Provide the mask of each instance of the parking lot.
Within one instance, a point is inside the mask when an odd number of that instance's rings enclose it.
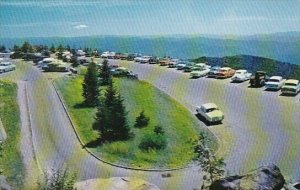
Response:
[[[229,79],[200,78],[196,79],[190,79],[189,74],[173,69],[156,65],[142,64],[125,61],[110,60],[110,63],[116,63],[126,67],[139,75],[140,79],[148,81],[180,102],[184,105],[194,114],[195,112],[195,106],[210,102],[216,103],[225,114],[225,119],[222,124],[209,127],[216,135],[220,139],[221,147],[227,150],[220,150],[220,155],[225,157],[227,161],[227,167],[231,173],[237,173],[253,169],[262,164],[273,163],[279,165],[285,175],[299,178],[300,174],[298,170],[300,166],[300,145],[299,141],[300,133],[300,111],[299,94],[295,97],[281,96],[280,90],[276,92],[270,91],[265,91],[264,87],[260,88],[248,88],[249,82],[237,83],[231,83]],[[226,147],[221,145],[226,143]],[[200,121],[203,126],[205,124]]]

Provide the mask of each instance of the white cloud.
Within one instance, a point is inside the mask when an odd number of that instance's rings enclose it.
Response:
[[[84,24],[82,24],[74,26],[75,29],[83,29],[88,27],[88,26]]]

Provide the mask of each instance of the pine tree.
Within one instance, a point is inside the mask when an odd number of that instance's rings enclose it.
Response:
[[[52,43],[52,46],[50,48],[51,53],[56,53],[56,49],[54,45]]]
[[[101,136],[101,141],[106,142],[104,141],[125,140],[130,137],[130,129],[127,120],[127,113],[123,101],[122,97],[117,92],[113,86],[113,82],[110,82],[103,99],[100,102],[98,106],[95,121],[93,125],[93,129],[98,130]]]
[[[101,82],[102,85],[108,85],[110,83],[111,79],[112,75],[111,77],[110,69],[108,63],[107,59],[106,61],[105,59],[102,64],[102,66],[100,70],[100,74]]]
[[[84,77],[84,81],[82,86],[83,90],[83,92],[82,96],[84,97],[84,101],[85,105],[90,106],[96,106],[99,101],[99,95],[100,93],[99,88],[98,75],[97,77],[96,64],[93,62],[91,62],[88,67],[87,72]]]
[[[3,45],[1,45],[0,48],[0,52],[5,52],[6,51],[6,47]]]

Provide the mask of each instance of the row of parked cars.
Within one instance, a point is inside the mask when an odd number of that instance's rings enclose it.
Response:
[[[191,78],[207,77],[212,78],[222,79],[231,78],[231,82],[242,82],[250,80],[250,87],[260,87],[265,86],[266,90],[281,90],[283,95],[297,95],[300,91],[300,84],[299,80],[291,79],[287,80],[280,76],[275,76],[269,77],[266,72],[262,71],[257,71],[254,75],[246,70],[242,69],[238,70],[235,70],[229,67],[222,67],[216,66],[212,67],[204,63],[196,63],[187,61],[183,61],[178,59],[165,58],[159,59],[155,57],[147,56],[138,57],[134,58],[134,62],[143,64],[147,63],[152,64],[158,64],[162,66],[167,66],[170,68],[177,68],[177,70],[182,70],[185,72],[189,72]]]

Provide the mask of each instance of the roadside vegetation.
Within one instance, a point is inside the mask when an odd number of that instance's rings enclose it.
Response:
[[[20,129],[19,110],[17,102],[17,88],[16,84],[10,82],[4,81],[0,81],[0,117],[2,121],[5,130],[7,134],[7,139],[3,142],[1,146],[0,167],[0,175],[4,175],[9,183],[13,189],[22,189],[23,185],[24,173],[24,167],[20,150]]]
[[[92,129],[97,111],[96,107],[78,107],[84,100],[81,95],[82,89],[83,75],[78,77],[66,79],[67,78],[59,79],[56,83],[61,93],[78,130],[80,135],[87,147],[104,159],[116,163],[140,168],[179,167],[185,166],[191,162],[195,156],[193,145],[194,140],[197,139],[199,132],[207,129],[199,127],[197,119],[187,110],[177,102],[148,83],[139,81],[121,78],[114,78],[114,83],[117,93],[119,92],[124,100],[124,104],[127,114],[127,122],[132,134],[129,139],[106,142],[99,145],[97,140],[101,134]],[[210,146],[216,147],[215,141],[212,136],[208,137],[212,139]],[[101,87],[101,95],[109,87]]]

